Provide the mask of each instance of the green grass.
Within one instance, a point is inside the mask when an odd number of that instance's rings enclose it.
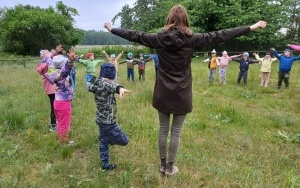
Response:
[[[300,134],[299,129],[300,115],[300,67],[299,62],[294,63],[290,79],[290,89],[276,90],[278,63],[273,63],[270,83],[268,88],[260,87],[259,64],[250,65],[248,86],[237,85],[238,63],[231,62],[228,68],[227,77],[228,83],[224,86],[219,85],[217,80],[212,84],[208,84],[206,64],[200,63],[201,59],[194,59],[192,64],[193,80],[193,112],[188,115],[184,125],[179,152],[176,163],[180,170],[180,174],[170,178],[162,178],[158,172],[159,162],[157,141],[158,129],[157,111],[152,107],[152,94],[155,76],[153,62],[150,62],[146,69],[146,82],[137,81],[138,74],[135,70],[136,82],[128,83],[126,79],[126,66],[121,64],[118,76],[120,84],[133,92],[121,100],[116,96],[118,104],[118,124],[130,136],[130,142],[126,147],[114,146],[110,148],[111,161],[119,166],[116,170],[109,172],[101,172],[100,167],[98,144],[98,128],[95,123],[95,106],[93,95],[85,90],[83,66],[77,65],[77,84],[76,97],[73,103],[73,109],[70,138],[77,143],[70,147],[63,147],[58,143],[55,133],[49,131],[49,101],[42,88],[41,77],[35,71],[35,62],[28,62],[25,68],[20,64],[11,65],[9,62],[0,64],[0,187],[6,188],[15,187],[105,187],[113,188],[134,187],[160,188],[167,187],[280,187],[300,187]]]

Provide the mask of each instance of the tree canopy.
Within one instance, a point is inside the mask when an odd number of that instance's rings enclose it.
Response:
[[[83,35],[83,31],[73,27],[74,21],[73,16],[78,15],[77,9],[68,7],[60,1],[56,3],[56,8],[50,7],[45,9],[28,5],[18,5],[13,8],[5,8],[0,11],[0,41],[3,51],[13,53],[24,55],[35,55],[39,53],[40,49],[51,49],[61,43],[66,49],[77,44],[82,40]]]
[[[115,16],[112,21],[113,22],[120,17],[121,19],[121,27],[123,28],[139,30],[147,32],[154,32],[163,28],[165,24],[170,8],[179,3],[183,4],[186,8],[189,15],[190,25],[194,32],[209,32],[234,27],[250,25],[260,20],[264,20],[268,22],[268,26],[264,29],[245,35],[226,43],[211,46],[211,48],[220,48],[233,51],[250,50],[266,50],[271,47],[280,48],[285,48],[287,43],[299,41],[300,23],[299,15],[300,3],[296,0],[209,0],[197,0],[181,1],[175,0],[171,1],[167,0],[137,0],[131,9],[127,4],[123,6],[122,11]],[[283,27],[287,29],[286,33],[282,32]]]

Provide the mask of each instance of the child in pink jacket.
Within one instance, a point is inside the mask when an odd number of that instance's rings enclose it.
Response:
[[[239,55],[228,56],[227,52],[225,51],[222,52],[222,57],[218,57],[219,61],[219,80],[220,84],[221,84],[225,85],[226,83],[226,74],[227,70],[226,69],[228,65],[228,63],[232,60],[230,59],[235,58],[241,56]]]
[[[49,53],[46,55],[48,63],[53,63],[55,70],[54,72],[49,72],[45,74],[46,79],[52,84],[56,83],[56,88],[54,104],[54,111],[58,120],[57,133],[60,144],[73,144],[75,141],[69,141],[69,134],[71,126],[71,117],[72,111],[71,102],[74,98],[74,94],[71,80],[69,74],[74,65],[76,58],[75,51],[70,49],[69,54],[69,58],[61,57],[56,56],[51,59]]]
[[[41,50],[40,53],[41,58],[42,58],[40,62],[36,65],[36,69],[37,73],[43,76],[42,78],[42,82],[44,89],[44,90],[48,96],[50,101],[50,131],[56,131],[56,126],[57,122],[56,121],[56,117],[54,111],[54,103],[55,97],[56,85],[49,82],[44,75],[44,74],[48,72],[48,69],[50,69],[52,65],[48,65],[47,61],[46,63],[46,59],[44,56],[44,50]]]

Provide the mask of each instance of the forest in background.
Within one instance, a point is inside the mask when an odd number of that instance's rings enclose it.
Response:
[[[229,42],[217,44],[196,50],[224,49],[228,51],[236,51],[267,50],[271,47],[281,50],[285,48],[288,43],[299,43],[300,29],[300,1],[294,0],[204,0],[187,0],[183,1],[175,0],[138,0],[131,6],[125,4],[119,13],[117,13],[111,21],[113,23],[120,18],[122,28],[137,30],[147,32],[156,32],[162,29],[165,24],[166,18],[171,7],[179,3],[185,6],[189,15],[190,22],[190,26],[194,32],[199,32],[203,33],[241,26],[251,25],[260,20],[265,20],[268,24],[266,28],[234,39]],[[67,49],[72,46],[80,44],[85,45],[123,45],[129,42],[104,31],[86,31],[76,28],[74,19],[79,13],[76,8],[65,5],[62,1],[58,1],[55,7],[43,8],[20,4],[12,8],[0,8],[0,45],[3,52],[24,55],[33,55],[38,54],[39,50],[45,48],[50,49],[54,47],[58,44],[62,44]]]

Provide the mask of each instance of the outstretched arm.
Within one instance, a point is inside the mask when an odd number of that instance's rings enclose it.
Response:
[[[286,45],[293,49],[297,51],[300,51],[300,46],[298,45],[290,44]]]
[[[123,60],[125,61],[121,61],[120,63],[117,64],[122,64],[126,62],[127,62],[127,60]]]
[[[261,63],[263,60],[263,58],[260,58],[258,54],[257,53],[253,53],[254,57],[255,55],[256,60],[260,61]]]
[[[250,30],[253,31],[254,31],[261,28],[265,28],[267,24],[267,22],[263,21],[258,21],[258,22],[250,26]]]
[[[119,88],[118,92],[121,100],[122,99],[123,99],[124,94],[127,93],[131,93],[131,91],[126,89],[122,87],[117,87]]]
[[[120,58],[121,58],[123,54],[123,49],[122,51],[116,58],[117,63],[118,62]]]
[[[258,63],[261,61],[254,59],[249,59],[249,64]]]
[[[278,53],[274,48],[269,49],[271,50],[276,58],[280,60],[281,58],[281,57]]]
[[[108,62],[110,62],[110,59],[107,53],[105,53],[107,52],[103,50],[102,52],[105,56]]]
[[[203,59],[202,63],[209,62],[210,60],[210,58],[208,58],[204,60]]]

